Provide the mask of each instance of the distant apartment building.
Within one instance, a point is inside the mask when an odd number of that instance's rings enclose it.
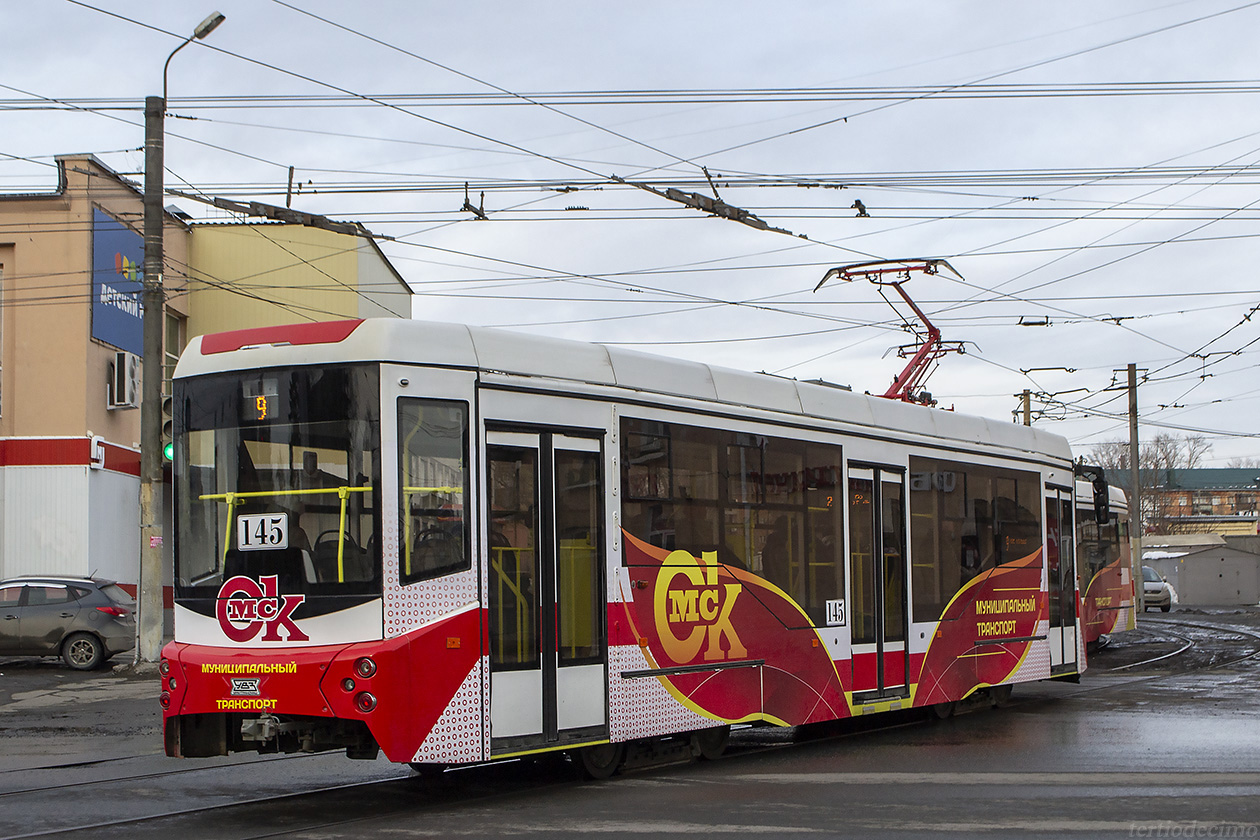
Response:
[[[0,577],[29,573],[94,574],[134,585],[138,568],[142,315],[139,296],[143,262],[141,189],[88,154],[57,157],[57,186],[47,192],[0,195]],[[275,222],[252,223],[230,220],[201,224],[170,208],[165,218],[164,373],[167,381],[188,338],[201,333],[287,323],[369,317],[410,317],[410,290],[370,237]]]
[[[1259,534],[1258,501],[1260,497],[1260,468],[1195,468],[1181,469],[1143,470],[1140,475],[1144,529],[1146,533],[1171,535],[1211,533],[1239,536]],[[1128,492],[1131,480],[1128,471],[1107,471],[1107,480]]]

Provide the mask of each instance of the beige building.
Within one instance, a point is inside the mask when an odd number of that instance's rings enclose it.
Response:
[[[322,229],[277,223],[206,223],[192,227],[189,251],[190,296],[194,299],[186,325],[189,336],[242,328],[347,318],[388,317],[410,318],[410,294],[407,286],[372,240]]]
[[[45,193],[0,195],[0,578],[27,573],[94,574],[134,585],[138,572],[142,313],[139,303],[143,253],[141,188],[87,154],[57,157],[57,187]],[[370,238],[276,222],[190,224],[184,214],[168,212],[165,222],[165,367],[167,378],[188,338],[201,333],[287,323],[381,316],[410,317],[409,288]]]

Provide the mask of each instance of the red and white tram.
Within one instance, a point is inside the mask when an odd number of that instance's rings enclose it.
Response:
[[[1081,627],[1086,645],[1090,648],[1112,633],[1135,629],[1136,625],[1135,579],[1129,540],[1127,499],[1123,490],[1110,486],[1108,510],[1097,517],[1090,484],[1077,480],[1077,568],[1082,607]]]
[[[192,757],[240,752],[344,749],[352,757],[449,766],[554,750],[570,750],[597,776],[615,771],[628,744],[684,735],[704,755],[719,751],[730,723],[802,724],[904,708],[948,705],[979,692],[999,699],[1014,683],[1077,675],[1086,665],[1073,541],[1076,488],[1066,440],[1035,429],[851,393],[845,389],[667,359],[608,347],[439,323],[370,319],[249,330],[198,337],[180,358],[174,386],[175,639],[162,653],[166,753]]]

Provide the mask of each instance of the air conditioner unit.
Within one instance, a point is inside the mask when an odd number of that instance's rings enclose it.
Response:
[[[117,350],[111,372],[108,391],[108,409],[126,409],[139,407],[140,393],[140,357],[135,354]]]

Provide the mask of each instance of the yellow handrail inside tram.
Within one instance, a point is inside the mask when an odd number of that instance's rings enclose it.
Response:
[[[527,640],[525,635],[526,619],[532,620],[531,602],[521,588],[523,574],[521,554],[534,552],[532,547],[517,548],[496,546],[491,548],[490,561],[492,570],[497,572],[500,596],[496,598],[498,609],[497,623],[501,634],[504,630],[504,614],[505,602],[501,594],[504,586],[512,592],[516,600],[515,620],[516,624],[514,635],[517,646],[516,663],[525,660],[525,647]],[[516,579],[508,576],[503,567],[503,561],[506,555],[515,555]]]
[[[237,501],[243,499],[284,496],[323,495],[337,494],[340,500],[337,566],[339,583],[344,583],[344,539],[347,502],[350,493],[360,493],[373,491],[374,487],[370,486],[343,486],[330,488],[287,489],[263,491],[233,492],[218,494],[205,494],[198,496],[199,500],[225,501],[228,506],[226,519],[222,561],[225,566],[232,524],[232,513]]]

